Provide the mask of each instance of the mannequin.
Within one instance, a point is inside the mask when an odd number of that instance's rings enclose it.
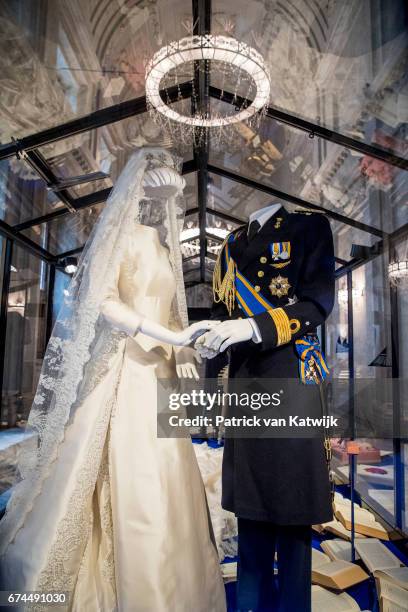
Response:
[[[66,313],[60,314],[48,346],[39,385],[40,393],[32,422],[42,442],[28,457],[35,468],[22,480],[0,524],[0,585],[11,591],[69,591],[71,612],[110,610],[201,611],[225,612],[225,594],[216,550],[212,540],[203,482],[190,438],[159,438],[157,434],[158,381],[174,379],[177,358],[180,376],[196,376],[193,350],[186,346],[197,334],[211,327],[211,322],[195,324],[182,331],[184,314],[180,286],[176,216],[170,207],[175,201],[146,200],[143,186],[151,198],[160,192],[171,196],[184,182],[171,168],[161,167],[164,152],[136,151],[129,159],[106,204],[70,286]],[[144,211],[152,224],[142,223]],[[155,173],[148,172],[154,161]]]
[[[181,378],[199,378],[196,363],[202,360],[195,350],[186,346],[197,338],[216,325],[216,321],[205,321],[197,322],[182,330],[174,331],[136,312],[123,303],[108,298],[101,303],[101,313],[112,326],[134,338],[139,332],[163,343],[170,344],[176,347],[175,352],[177,375]],[[175,196],[184,189],[185,181],[174,169],[168,166],[163,166],[146,171],[143,184],[145,195],[150,199],[163,198],[168,199]]]
[[[258,211],[250,219],[250,223],[234,231],[225,241],[214,271],[214,298],[212,317],[223,321],[197,340],[195,345],[203,357],[214,358],[229,347],[229,378],[294,379],[292,385],[298,385],[297,401],[302,401],[303,386],[300,378],[311,358],[318,359],[316,327],[324,323],[334,304],[334,265],[333,242],[329,221],[321,214],[289,213],[277,202]],[[243,438],[226,436],[223,459],[222,507],[238,516],[238,566],[237,608],[240,612],[251,610],[294,610],[311,611],[311,525],[332,520],[330,488],[322,438]],[[296,345],[297,339],[307,347],[307,356],[301,368]],[[274,590],[273,561],[276,550],[278,554],[278,592]],[[311,388],[316,406],[320,407],[318,388]],[[289,414],[296,414],[296,406],[291,406]]]

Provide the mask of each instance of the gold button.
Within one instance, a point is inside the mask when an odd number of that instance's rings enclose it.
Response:
[[[259,292],[261,288],[259,285],[255,285],[254,289],[255,289],[256,292]]]
[[[264,271],[261,270],[257,272],[258,276],[259,277],[263,277],[264,275]]]
[[[262,263],[266,263],[267,261],[267,257],[263,256],[261,257],[260,258],[260,262]]]

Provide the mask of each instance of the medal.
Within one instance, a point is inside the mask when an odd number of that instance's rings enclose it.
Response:
[[[286,262],[290,258],[291,248],[291,244],[288,240],[287,242],[276,242],[269,245],[270,250],[272,259],[276,261],[282,260]]]
[[[288,292],[291,286],[287,278],[279,275],[271,280],[269,287],[270,291],[273,296],[277,296],[279,298],[288,294]]]

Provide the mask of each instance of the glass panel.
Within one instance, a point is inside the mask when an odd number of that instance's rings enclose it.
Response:
[[[35,392],[46,345],[48,267],[45,263],[14,244],[13,248],[10,289],[8,299],[7,322],[5,350],[5,365],[3,381],[1,423],[3,427],[12,427],[23,424],[27,418]]]
[[[209,207],[213,208],[237,218],[238,221],[246,222],[250,214],[256,210],[263,207],[274,201],[273,197],[261,191],[249,188],[247,186],[218,175],[210,174],[209,197]],[[290,211],[294,210],[295,206],[285,203],[285,205]]]
[[[390,298],[388,278],[388,257],[384,254],[353,271],[353,324],[356,336],[354,344],[354,364],[355,376],[359,378],[387,378],[391,376],[391,327]],[[387,352],[387,365],[370,365],[385,348]]]
[[[353,272],[353,307],[354,347],[354,367],[355,377],[366,379],[386,379],[391,377],[391,329],[390,298],[388,276],[388,258],[385,254],[362,266]],[[394,470],[393,441],[379,439],[375,438],[359,440],[362,451],[357,468],[356,489],[370,505],[382,515],[395,523],[394,492]],[[386,357],[384,362],[379,356],[385,353]]]
[[[404,480],[402,484],[403,500],[403,506],[402,529],[406,534],[408,531],[408,444],[406,441],[402,446],[403,475]]]
[[[123,169],[129,157],[139,146],[163,146],[167,149],[172,145],[171,141],[150,118],[148,114],[143,114],[129,119],[78,135],[39,148],[57,177],[64,179],[85,175],[100,171],[108,175],[107,178],[88,182],[70,188],[69,191],[74,198],[112,187]],[[189,161],[192,156],[191,148],[185,149],[184,153],[179,151],[176,145],[171,150],[179,155],[182,161]],[[185,178],[190,186],[192,180],[187,174]],[[117,140],[120,132],[121,139]]]
[[[196,178],[197,176],[195,172],[194,172],[183,175],[183,177],[186,183],[183,193],[183,197],[185,201],[185,209],[186,211],[197,208],[197,191]],[[184,228],[186,225],[193,218],[195,218],[194,215],[187,215],[185,218]]]
[[[48,222],[27,229],[21,232],[35,242],[39,244],[55,255],[61,254],[83,246],[85,243],[104,205],[105,204],[101,203],[78,211],[74,214],[67,213]]]
[[[349,368],[348,364],[349,354],[348,321],[347,296],[344,291],[344,278],[336,281],[336,293],[333,310],[326,322],[326,340],[325,355],[333,378],[338,378],[347,379],[349,376]]]
[[[405,133],[407,117],[406,38],[407,6],[404,0],[396,0],[392,3],[372,2],[368,0],[352,0],[348,2],[308,2],[301,0],[294,2],[259,2],[252,0],[231,4],[231,0],[212,0],[212,33],[231,34],[260,51],[271,74],[270,105],[292,114],[367,143],[374,143],[406,157],[408,152]]]
[[[52,321],[53,325],[55,324],[58,314],[63,303],[65,292],[67,292],[72,277],[60,270],[56,269],[55,271],[54,290],[53,294],[52,313]]]
[[[209,159],[212,164],[276,189],[342,215],[346,218],[352,218],[380,230],[391,232],[408,222],[408,211],[402,196],[408,188],[408,173],[377,160],[363,158],[358,154],[333,143],[317,138],[309,138],[306,133],[265,117],[258,131],[240,125],[235,128],[237,133],[227,146],[218,147],[215,136]]]
[[[44,181],[22,160],[13,159],[0,161],[0,218],[11,225],[15,225],[50,212],[64,206],[58,198],[53,192],[49,191]]]
[[[13,0],[2,5],[2,43],[3,52],[0,56],[0,66],[5,85],[1,90],[1,107],[9,109],[2,122],[2,142],[9,142],[12,136],[19,138],[104,108],[144,95],[145,79],[145,64],[159,47],[173,40],[183,37],[191,27],[192,15],[190,3],[172,4],[171,9],[167,0],[154,1],[147,3],[67,3],[62,0],[47,3]],[[115,140],[122,140],[123,134],[117,134]]]
[[[392,376],[391,323],[399,334],[398,344],[400,348],[400,378],[406,378],[405,366],[406,338],[406,306],[405,302],[406,292],[401,287],[398,306],[399,312],[391,311],[392,304],[388,274],[388,254],[384,253],[353,271],[352,276],[354,378],[362,380],[390,380]],[[377,438],[374,429],[371,438],[359,439],[360,452],[356,469],[356,489],[369,506],[392,525],[397,525],[398,519],[394,502],[395,489],[394,474],[395,473],[394,440]],[[348,378],[350,339],[348,335],[348,294],[345,275],[336,282],[336,301],[333,311],[326,324],[326,354],[334,378]],[[348,481],[349,473],[348,460],[343,441],[333,440],[333,466],[336,472],[344,481]],[[383,406],[383,417],[392,418],[393,413],[397,410],[396,395],[394,401]],[[359,415],[359,402],[355,400],[356,420]],[[360,406],[367,411],[367,406]]]
[[[4,255],[6,240],[0,234],[0,288],[2,288],[3,284],[4,263]]]
[[[348,261],[351,259],[351,249],[353,244],[370,247],[377,243],[380,239],[377,237],[346,224],[331,219],[330,222],[332,230],[335,250],[335,255],[343,260]]]
[[[69,192],[74,198],[83,196],[103,190],[112,188],[112,182],[110,178],[100,179],[80,184],[73,187],[69,188]]]
[[[400,379],[408,380],[408,278],[401,275],[400,279],[395,279],[396,286],[394,295],[395,297],[395,309],[392,314],[397,323],[396,329],[398,333],[398,339],[394,346],[398,355],[398,366]],[[408,440],[403,440],[401,450],[402,472],[402,480],[400,486],[402,501],[402,527],[405,533],[408,533]],[[392,259],[393,263],[397,261],[401,264],[408,261],[408,242],[406,236],[395,248]]]
[[[396,312],[393,312],[393,317],[397,316],[398,344],[398,366],[400,378],[408,379],[408,275],[408,268],[404,276],[402,271],[399,278],[394,279],[395,284]],[[392,257],[392,263],[397,262],[408,267],[408,244],[407,235],[405,238],[395,246]]]

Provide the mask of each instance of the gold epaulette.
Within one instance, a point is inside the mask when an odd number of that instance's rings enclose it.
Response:
[[[231,257],[229,260],[227,268],[223,278],[222,275],[222,260],[224,249],[231,235],[241,229],[240,227],[228,234],[222,244],[214,267],[213,278],[213,292],[214,302],[217,303],[222,301],[226,306],[230,316],[235,306],[235,263]]]

